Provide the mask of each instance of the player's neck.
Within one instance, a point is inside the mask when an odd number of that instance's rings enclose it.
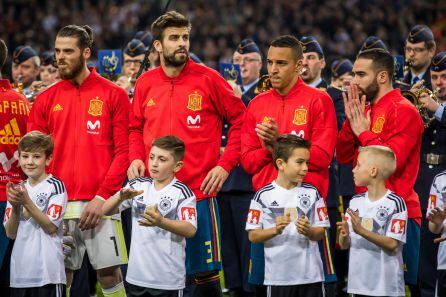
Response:
[[[32,177],[28,177],[28,181],[29,185],[34,186],[38,184],[44,180],[48,177],[48,175],[44,170],[40,175]]]
[[[154,179],[154,186],[157,191],[161,190],[162,189],[171,183],[175,176],[173,175],[169,177],[161,180],[162,179]]]
[[[393,87],[390,83],[389,85],[385,85],[381,86],[376,96],[371,102],[372,106],[374,105],[380,100],[388,93],[393,90]]]
[[[85,64],[83,69],[82,72],[73,79],[72,78],[72,83],[78,86],[80,86],[87,78],[90,74],[90,70],[88,68],[86,64]]]
[[[385,181],[379,180],[373,179],[370,184],[367,186],[368,192],[367,192],[369,200],[374,201],[376,201],[383,197],[387,192],[388,190],[385,185]]]
[[[275,181],[277,185],[288,190],[289,190],[301,185],[301,183],[298,183],[291,181],[281,174],[279,173]]]
[[[297,82],[299,78],[299,76],[295,75],[292,80],[290,84],[283,88],[279,89],[275,89],[279,95],[284,96],[286,96],[294,86]]]
[[[181,73],[184,68],[186,64],[186,61],[183,65],[179,66],[175,66],[167,65],[166,64],[164,60],[162,60],[161,66],[163,70],[167,77],[172,78],[176,78]]]

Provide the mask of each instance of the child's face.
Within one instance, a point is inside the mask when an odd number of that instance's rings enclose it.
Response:
[[[288,180],[289,182],[299,184],[303,181],[308,171],[308,165],[310,154],[309,150],[304,148],[297,148],[293,150],[291,155],[285,163],[282,159],[277,160],[279,161],[277,165],[284,178]]]
[[[183,163],[180,161],[175,161],[174,157],[170,151],[166,150],[153,146],[151,149],[149,157],[149,172],[151,177],[155,180],[161,182],[167,179],[173,178],[174,174],[180,170]]]
[[[367,157],[368,157],[366,152],[360,152],[358,156],[357,162],[356,166],[352,169],[355,185],[358,186],[366,186],[370,183],[371,177],[370,172],[371,174],[371,167],[370,165],[367,161]]]
[[[22,170],[29,178],[38,180],[41,175],[45,174],[45,167],[48,166],[51,160],[51,156],[46,158],[44,151],[38,151],[30,152],[22,151],[19,155],[19,163]]]

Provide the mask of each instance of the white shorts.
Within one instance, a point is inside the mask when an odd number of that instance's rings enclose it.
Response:
[[[79,230],[79,219],[72,219],[64,220],[66,231],[73,236],[74,246],[69,256],[65,260],[65,268],[72,270],[76,270],[80,269],[86,250],[92,267],[96,270],[119,265],[126,264],[128,261],[121,221],[109,218],[105,218],[100,221],[99,225],[92,229],[83,231]]]

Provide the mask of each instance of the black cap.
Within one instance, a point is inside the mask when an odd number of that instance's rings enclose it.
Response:
[[[193,62],[194,61],[196,63],[203,63],[203,61],[195,54],[191,52],[189,52],[189,55]]]
[[[438,53],[432,60],[430,69],[433,71],[439,72],[440,71],[446,70],[446,52],[443,51],[443,52]]]
[[[261,54],[260,50],[255,42],[251,39],[243,39],[237,47],[236,51],[241,54],[244,54],[253,53],[253,52]]]
[[[145,31],[138,31],[133,38],[136,39],[140,40],[145,46],[147,48],[149,48],[151,45],[153,40],[153,36],[150,31],[143,32]]]
[[[424,25],[417,25],[413,27],[409,33],[407,40],[408,41],[412,43],[417,43],[426,41],[430,41],[434,40],[434,36],[431,30],[428,26]]]
[[[303,53],[315,52],[323,56],[324,56],[324,54],[322,48],[315,37],[313,36],[303,36],[300,40],[302,47]]]
[[[388,49],[384,42],[378,37],[376,36],[371,36],[367,37],[362,46],[359,52],[361,53],[362,52],[366,50],[375,49],[377,48],[382,49],[386,51],[388,51]]]
[[[46,51],[42,53],[40,58],[42,66],[53,65],[54,59],[54,52],[50,51]]]
[[[17,46],[13,53],[13,63],[18,64],[20,64],[28,59],[33,57],[38,56],[36,51],[32,48],[29,46]]]
[[[343,74],[352,72],[353,65],[351,61],[347,59],[343,59],[339,60],[336,60],[332,63],[331,68],[332,77],[337,78],[343,75]]]
[[[138,56],[139,55],[143,55],[145,52],[145,48],[144,43],[137,39],[132,39],[127,45],[123,52],[128,55],[132,57]]]

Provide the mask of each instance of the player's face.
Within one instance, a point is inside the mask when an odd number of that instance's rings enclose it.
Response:
[[[297,77],[298,73],[302,66],[302,60],[297,60],[294,56],[291,48],[280,47],[276,47],[270,46],[267,57],[267,65],[268,73],[270,77],[272,86],[275,89],[280,93],[284,93],[291,88],[291,84]]]
[[[55,52],[56,60],[61,78],[67,80],[75,79],[83,70],[86,64],[86,60],[90,57],[90,49],[86,47],[83,51],[79,47],[77,38],[67,37],[57,37],[55,43]]]
[[[189,36],[189,29],[186,27],[177,28],[175,27],[170,27],[165,29],[162,35],[162,42],[155,40],[154,44],[157,50],[162,57],[166,66],[180,67],[185,64],[189,57],[189,49],[190,45]]]
[[[429,65],[435,53],[435,48],[428,50],[426,46],[425,42],[413,43],[406,41],[405,52],[405,58],[410,60],[413,68],[416,70],[419,70]]]
[[[241,54],[236,51],[233,55],[233,64],[240,64],[241,76],[244,85],[250,84],[259,78],[262,65],[261,58],[259,54],[254,52],[245,54]]]
[[[291,155],[286,162],[280,159],[278,160],[277,165],[279,169],[283,174],[283,176],[286,180],[288,182],[292,184],[297,185],[301,183],[305,177],[308,171],[308,164],[310,156],[309,150],[304,148],[297,148],[293,150]]]
[[[12,75],[14,82],[19,83],[17,82],[22,82],[25,88],[30,86],[36,79],[39,74],[39,68],[35,65],[34,60],[34,58],[30,58],[19,64],[17,64],[13,63],[12,68]]]
[[[123,74],[129,77],[131,77],[137,73],[144,58],[144,54],[139,55],[132,57],[126,54],[123,54],[124,64],[123,70]]]
[[[437,97],[442,101],[446,101],[446,70],[436,72],[431,70],[431,81],[433,89],[435,91],[438,87],[440,91],[438,92]]]
[[[44,151],[38,151],[30,152],[22,151],[19,155],[19,163],[22,170],[29,178],[36,181],[40,181],[42,176],[45,176],[45,167],[48,166],[51,160],[51,156],[46,158]]]
[[[149,172],[151,177],[156,181],[161,183],[163,182],[173,180],[174,174],[180,170],[183,164],[181,161],[176,161],[170,151],[154,146],[151,149],[149,157]]]
[[[42,81],[45,86],[48,86],[60,79],[59,73],[57,68],[56,68],[52,65],[43,65],[41,66],[40,67],[40,76]]]
[[[351,83],[357,85],[359,90],[359,96],[366,95],[366,100],[370,101],[374,100],[377,95],[379,91],[379,86],[377,80],[377,75],[373,68],[373,61],[370,59],[361,59],[356,60],[353,66],[353,73],[354,77]]]
[[[360,152],[357,159],[357,163],[353,170],[352,169],[355,185],[358,186],[366,186],[368,185],[371,178],[370,172],[371,170],[370,166],[367,161],[367,153],[365,152]]]
[[[319,58],[318,54],[315,52],[309,52],[307,53],[303,53],[303,65],[305,69],[301,76],[305,83],[311,83],[320,78],[322,69],[325,67],[326,63],[325,64],[325,59],[321,58]]]

